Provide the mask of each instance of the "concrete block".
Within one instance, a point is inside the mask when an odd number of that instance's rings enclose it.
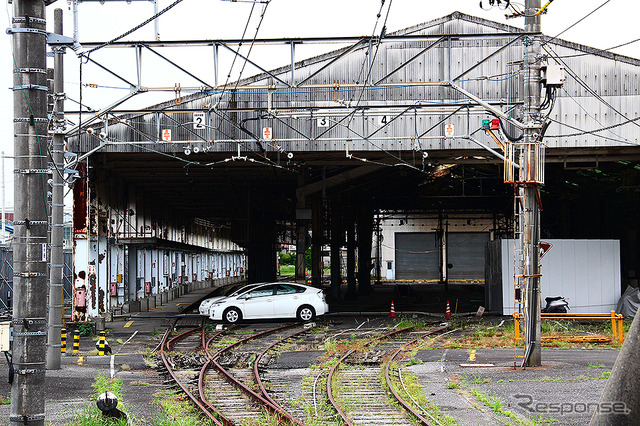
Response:
[[[134,301],[130,301],[128,302],[129,308],[129,313],[140,312],[141,312],[140,301],[138,300]]]
[[[94,319],[95,325],[95,330],[96,332],[105,331],[105,318],[103,317],[97,317]]]

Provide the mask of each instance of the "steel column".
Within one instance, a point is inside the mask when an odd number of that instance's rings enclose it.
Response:
[[[525,182],[523,186],[523,214],[521,239],[520,243],[523,255],[523,270],[525,285],[525,366],[532,367],[541,365],[540,268],[539,261],[540,219],[540,208],[537,195],[537,182]],[[524,79],[525,113],[524,122],[526,127],[524,131],[524,145],[539,143],[538,134],[541,125],[540,121],[541,79],[540,60],[541,52],[540,37],[536,36],[528,40],[525,53],[524,62],[525,72]],[[527,0],[525,10],[525,30],[534,33],[540,33],[540,16],[536,12],[541,8],[541,0]],[[523,163],[521,167],[525,170],[537,168],[535,157],[523,156]]]

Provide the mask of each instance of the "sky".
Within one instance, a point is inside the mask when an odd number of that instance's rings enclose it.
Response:
[[[524,18],[506,19],[504,9],[489,6],[489,0],[482,0],[483,10],[477,0],[385,0],[379,21],[376,17],[381,8],[381,0],[271,0],[262,18],[258,34],[260,38],[285,37],[359,36],[375,34],[379,34],[384,18],[388,33],[435,19],[456,11],[519,27],[524,26]],[[640,38],[640,28],[636,22],[640,12],[640,2],[625,0],[555,0],[542,17],[542,30],[544,34],[593,47],[607,49]],[[247,1],[203,0],[184,0],[159,18],[160,40],[241,38],[246,25],[246,38],[250,39],[255,35],[264,5]],[[152,16],[154,9],[150,1],[106,1],[104,5],[92,0],[79,3],[79,41],[107,41],[127,31]],[[12,85],[11,37],[3,31],[0,37],[0,83],[0,150],[10,157],[13,152],[13,126]],[[100,108],[125,95],[122,82],[100,73],[88,71],[83,76],[84,81],[117,88],[83,89],[83,102],[95,108]],[[195,71],[204,79],[211,81],[212,55],[198,50],[184,49],[171,58]],[[91,57],[112,67],[123,75],[135,77],[135,62],[130,52],[102,49]],[[286,65],[291,57],[287,48],[253,49],[250,58],[271,67]],[[79,62],[72,51],[65,56],[65,90],[69,97],[77,100],[79,96]],[[53,9],[62,8],[64,12],[65,35],[73,36],[73,16],[67,1],[59,0],[47,7],[48,31],[53,31]],[[145,75],[143,84],[168,86],[181,81],[178,74],[152,72]],[[13,163],[7,158],[5,166],[6,205],[13,206]],[[128,36],[126,40],[149,40],[154,38],[154,27],[152,23]],[[140,107],[156,103],[161,99],[156,95],[145,95],[135,98],[123,106]],[[640,59],[640,41],[613,50],[613,52]],[[12,10],[5,0],[5,9],[0,11],[6,29],[11,27]],[[142,66],[152,71],[160,62],[150,54],[145,54]],[[296,59],[317,54],[319,47],[297,49]],[[232,63],[232,55],[220,54],[221,70]],[[158,0],[159,11],[172,4],[174,0]],[[322,51],[335,49],[338,45],[321,47]],[[243,64],[236,62],[234,78]],[[226,72],[220,71],[220,84],[226,77]],[[252,7],[254,12],[248,26],[247,21]],[[254,73],[249,65],[244,76]],[[68,101],[66,108],[75,108]],[[161,96],[172,98],[172,93]]]

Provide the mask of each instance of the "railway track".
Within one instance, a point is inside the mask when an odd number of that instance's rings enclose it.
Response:
[[[302,424],[278,404],[265,397],[267,389],[255,383],[261,383],[261,379],[255,380],[258,368],[253,366],[255,356],[249,355],[258,348],[271,347],[288,338],[290,328],[297,328],[296,334],[301,334],[305,331],[299,323],[269,329],[260,327],[249,330],[239,327],[217,332],[207,337],[204,327],[191,328],[171,336],[168,332],[163,339],[160,354],[167,372],[184,393],[214,425],[257,424],[273,424],[274,420],[279,424]]]
[[[339,351],[327,365],[333,366],[322,371],[322,364],[314,370],[307,368],[278,368],[274,365],[282,351],[300,348],[307,350],[319,349],[324,333],[310,333],[299,323],[272,328],[262,325],[238,326],[222,331],[208,331],[201,325],[196,327],[193,321],[173,326],[174,334],[166,333],[161,344],[160,354],[167,372],[184,393],[213,425],[260,425],[267,424],[290,425],[353,425],[357,424],[396,425],[430,424],[426,414],[399,389],[404,385],[398,368],[404,350],[427,336],[441,330],[436,328],[426,332],[415,332],[412,327],[393,329],[377,327],[365,329],[360,326],[335,333],[326,333],[331,339],[342,338],[353,343],[348,350]],[[319,385],[325,377],[324,386]]]
[[[416,337],[412,327],[390,331],[382,336],[372,337],[359,347],[355,347],[343,354],[328,372],[326,382],[327,398],[344,423],[348,425],[414,425],[416,419],[426,426],[432,424],[422,416],[420,412],[403,398],[395,388],[396,384],[389,378],[389,361],[397,360],[402,351],[422,338],[440,331],[445,327],[437,328]],[[382,384],[381,376],[384,370],[386,387],[390,390],[390,395]]]

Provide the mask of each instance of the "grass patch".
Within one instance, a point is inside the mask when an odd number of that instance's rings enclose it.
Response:
[[[6,396],[0,395],[0,405],[9,405],[10,403],[10,397]]]
[[[127,412],[125,404],[122,397],[122,381],[119,379],[110,379],[99,374],[92,385],[94,392],[91,402],[85,405],[74,417],[70,426],[124,426],[136,423]],[[117,408],[121,411],[126,412],[130,419],[122,419],[104,418],[101,412],[97,409],[94,401],[98,396],[105,392],[112,392],[118,399],[118,403]]]
[[[470,391],[472,395],[486,406],[490,408],[494,413],[502,415],[512,419],[517,422],[519,422],[519,420],[515,414],[505,408],[504,402],[498,397],[492,397],[488,395],[483,393],[477,389],[471,387]]]
[[[474,318],[456,318],[451,324],[451,328],[460,328],[461,331],[444,338],[439,346],[444,348],[461,349],[500,348],[510,348],[514,347],[515,327],[512,319],[507,319],[501,324],[495,324],[484,319],[479,321]],[[594,342],[582,341],[572,342],[568,340],[569,336],[575,336],[612,338],[611,322],[605,320],[601,321],[597,320],[590,321],[578,320],[543,320],[541,324],[542,340],[542,347],[567,348],[610,348],[620,347],[617,338],[606,342]],[[625,320],[623,327],[626,333],[631,322]],[[599,368],[595,365],[591,368]]]
[[[443,414],[440,410],[438,406],[429,402],[423,389],[415,375],[411,374],[406,371],[402,372],[402,382],[400,382],[398,375],[390,372],[391,384],[401,396],[408,404],[412,405],[414,409],[424,410],[436,419],[439,424],[449,426],[459,425],[453,417]],[[390,393],[386,381],[381,370],[381,379],[383,387]],[[397,370],[398,365],[393,363],[388,367],[392,370]],[[395,400],[389,400],[395,404]]]
[[[157,391],[154,395],[154,404],[160,407],[161,411],[155,418],[153,424],[157,426],[198,426],[204,424],[208,425],[212,424],[209,420],[201,418],[198,412],[187,400],[173,392],[164,389]]]

